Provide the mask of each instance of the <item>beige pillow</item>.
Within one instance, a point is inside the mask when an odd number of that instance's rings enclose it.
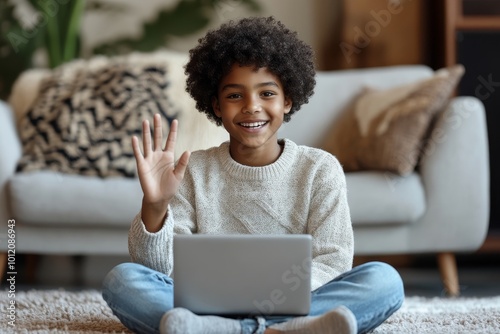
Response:
[[[424,139],[435,114],[446,106],[451,95],[464,73],[464,68],[461,64],[451,67],[438,70],[431,78],[385,90],[366,89],[353,100],[351,104],[339,118],[334,125],[331,134],[323,143],[322,148],[334,154],[343,166],[345,171],[376,170],[393,172],[401,175],[405,175],[413,171],[418,161],[421,152]]]

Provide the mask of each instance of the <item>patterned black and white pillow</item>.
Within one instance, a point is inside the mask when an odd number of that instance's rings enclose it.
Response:
[[[64,173],[108,177],[113,176],[136,177],[136,169],[131,142],[132,135],[142,136],[142,119],[152,120],[154,114],[159,112],[162,116],[163,128],[167,131],[170,123],[180,112],[180,108],[175,106],[167,92],[171,84],[166,64],[158,63],[144,63],[138,64],[118,58],[100,59],[91,63],[81,60],[68,63],[56,69],[41,83],[39,95],[27,113],[21,119],[18,127],[23,148],[23,154],[17,165],[17,172],[26,172],[38,170],[51,170]]]

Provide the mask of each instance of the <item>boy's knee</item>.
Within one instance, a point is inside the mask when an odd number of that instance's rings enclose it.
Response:
[[[124,290],[129,286],[128,282],[133,281],[136,275],[140,265],[133,263],[122,263],[113,268],[105,277],[102,284],[102,290],[103,298],[107,301],[114,295],[124,293]]]
[[[386,287],[394,293],[404,296],[404,288],[402,279],[398,271],[393,267],[386,263],[373,261],[362,265],[363,269],[369,278],[370,281],[377,285],[378,289]]]

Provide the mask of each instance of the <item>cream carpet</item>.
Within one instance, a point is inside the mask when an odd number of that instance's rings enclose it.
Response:
[[[113,315],[103,300],[99,292],[94,290],[79,292],[70,292],[62,290],[51,290],[47,291],[39,291],[17,292],[15,296],[16,306],[16,318],[14,327],[8,326],[8,307],[10,300],[7,295],[6,291],[2,291],[0,298],[1,311],[3,315],[0,327],[0,333],[129,333]],[[427,333],[438,334],[442,333],[465,334],[477,333],[494,334],[500,333],[500,296],[487,298],[461,298],[455,299],[410,297],[406,299],[403,307],[372,333],[378,334]]]

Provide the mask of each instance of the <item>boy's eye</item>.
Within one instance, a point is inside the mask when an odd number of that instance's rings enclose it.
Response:
[[[270,97],[275,95],[275,93],[273,92],[268,91],[264,92],[261,94],[265,97]]]

